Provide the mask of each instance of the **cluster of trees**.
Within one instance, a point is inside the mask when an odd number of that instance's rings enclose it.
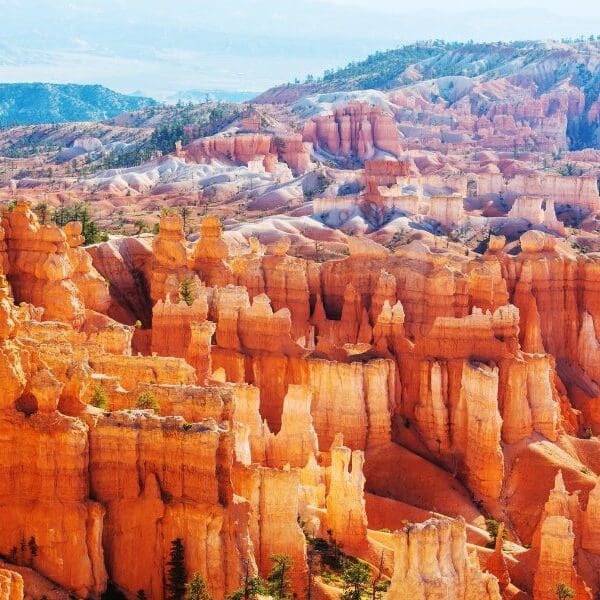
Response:
[[[185,130],[186,126],[195,126],[203,136],[212,135],[233,120],[241,115],[241,109],[235,105],[223,103],[219,103],[198,113],[196,105],[190,104],[175,118],[155,128],[148,141],[144,146],[152,152],[157,150],[165,154],[173,152],[177,141],[181,141],[184,145],[192,140],[186,137]]]
[[[387,584],[381,576],[383,565],[383,555],[378,569],[374,576],[368,564],[345,556],[336,544],[317,539],[311,540],[309,556],[309,577],[312,577],[312,568],[315,549],[320,547],[320,555],[322,563],[338,571],[343,589],[340,600],[379,600],[387,589]],[[241,587],[232,594],[226,600],[254,600],[261,595],[268,595],[277,600],[290,600],[294,597],[290,576],[294,562],[286,555],[277,554],[270,557],[274,565],[266,580],[250,575],[248,567]],[[170,559],[167,564],[166,600],[212,600],[207,584],[199,573],[195,572],[189,581],[185,566],[185,549],[181,537],[171,541]],[[561,582],[555,588],[556,600],[569,600],[575,597],[575,591],[566,584]],[[103,596],[104,600],[121,600],[126,597],[112,584]],[[147,600],[148,596],[145,590],[139,589],[136,595],[137,600]],[[37,545],[33,536],[30,541],[31,555],[37,555]],[[310,578],[306,596],[310,600],[312,595],[312,586]],[[21,545],[26,548],[24,537]]]
[[[150,160],[153,152],[152,148],[144,146],[144,144],[139,143],[109,154],[103,155],[98,164],[98,168],[103,169],[107,169],[128,168],[140,165]]]
[[[385,87],[389,83],[411,64],[439,54],[445,46],[435,45],[433,43],[419,42],[396,49],[384,52],[380,51],[370,55],[363,61],[351,62],[346,66],[336,70],[327,70],[321,79],[310,74],[306,78],[305,83],[343,83],[351,80],[356,87],[360,89],[378,88]]]
[[[372,569],[367,563],[345,554],[340,544],[334,539],[332,530],[327,530],[328,539],[315,538],[309,535],[304,531],[308,544],[307,556],[308,560],[308,572],[307,599],[311,600],[313,588],[313,579],[317,566],[323,580],[342,587],[341,600],[380,600],[388,588],[390,582],[383,577],[383,553],[378,568]]]
[[[324,563],[340,572],[340,579],[343,587],[342,600],[362,600],[367,596],[373,600],[379,599],[387,587],[381,576],[381,567],[375,576],[372,575],[369,565],[359,560],[347,558],[335,543],[326,543],[321,550],[321,557]],[[288,556],[281,554],[270,556],[273,566],[266,580],[250,575],[247,567],[242,586],[232,594],[226,600],[253,600],[260,595],[269,595],[276,600],[292,600],[293,594],[290,576],[294,563]],[[181,537],[172,541],[167,574],[167,600],[211,600],[205,581],[196,572],[188,583],[185,567],[185,551]],[[309,578],[307,596],[310,600],[312,592],[312,571],[314,552],[309,557]],[[138,599],[146,598],[145,592],[139,590]]]
[[[229,596],[227,600],[252,600],[259,595],[268,594],[277,600],[291,600],[293,596],[290,577],[293,562],[288,556],[278,554],[271,556],[273,567],[265,582],[259,577],[251,576],[247,568],[242,587]],[[176,538],[171,542],[170,559],[167,564],[166,600],[213,600],[206,584],[199,573],[195,572],[189,582],[185,566],[185,548],[181,538]],[[144,600],[147,596],[145,590],[139,590],[137,594],[138,600]]]
[[[580,36],[576,38],[561,38],[561,42],[564,43],[579,43],[584,42],[586,41],[586,37],[584,36]],[[600,41],[600,35],[590,35],[587,37],[587,41],[595,41]]]
[[[51,221],[61,227],[72,221],[79,221],[82,225],[82,234],[85,239],[84,245],[94,244],[108,239],[108,234],[101,231],[97,223],[92,216],[86,204],[82,202],[69,206],[62,206],[51,213],[50,217]],[[46,223],[48,217],[49,209],[46,203],[40,203],[34,207],[34,211],[37,213],[41,223]]]
[[[359,89],[380,88],[385,89],[393,85],[395,78],[411,64],[436,56],[444,52],[459,49],[463,47],[472,47],[476,50],[478,45],[472,40],[465,42],[449,42],[440,39],[420,41],[391,50],[375,52],[362,61],[351,62],[346,66],[336,70],[330,69],[325,71],[321,78],[308,74],[304,83],[309,84],[318,83],[347,84],[349,80]],[[300,83],[297,79],[294,83]]]
[[[368,56],[365,60],[352,62],[339,69],[327,69],[321,77],[310,74],[306,76],[304,84],[327,84],[346,85],[350,84],[357,89],[367,89],[371,88],[386,89],[394,85],[397,77],[411,64],[440,55],[444,52],[465,48],[475,52],[484,50],[493,44],[475,43],[472,39],[465,42],[447,42],[443,40],[437,40],[421,41],[386,51],[378,51]],[[516,50],[524,49],[532,44],[526,42],[498,42],[496,43]],[[587,38],[583,37],[574,39],[566,38],[561,41],[568,43],[600,40],[600,36],[591,35]],[[461,72],[454,72],[452,65],[448,65],[449,71],[436,73],[436,76],[459,74]],[[590,94],[591,98],[596,99],[597,95]],[[301,83],[297,78],[294,83]]]
[[[35,536],[30,536],[28,540],[26,540],[26,536],[22,533],[19,546],[13,546],[10,552],[9,558],[12,563],[33,566],[34,561],[38,554],[39,548]]]

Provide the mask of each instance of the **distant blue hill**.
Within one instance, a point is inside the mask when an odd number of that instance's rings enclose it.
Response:
[[[29,83],[0,83],[0,125],[5,126],[50,123],[61,123],[79,121],[98,121],[113,117],[121,113],[135,110],[158,103],[154,100],[149,98],[122,94],[100,85]]]

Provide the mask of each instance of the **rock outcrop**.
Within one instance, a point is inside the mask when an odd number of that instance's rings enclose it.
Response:
[[[401,153],[400,136],[393,117],[385,112],[379,107],[369,107],[366,103],[356,102],[351,102],[346,105],[336,109],[333,115],[317,116],[306,122],[303,134],[304,140],[311,142],[317,151],[321,150],[330,155],[345,157],[355,156],[361,160],[373,158],[377,152],[384,152],[396,157]]]
[[[18,573],[5,569],[0,569],[0,600],[23,600],[24,596],[23,579]]]
[[[150,286],[150,293],[153,303],[168,298],[174,302],[178,301],[181,282],[186,278],[193,279],[193,273],[188,267],[188,255],[183,227],[183,219],[179,213],[166,211],[161,214],[158,234],[154,239],[152,248],[153,252]]]
[[[431,519],[422,524],[410,526],[394,535],[394,572],[389,592],[392,597],[401,600],[432,597],[476,600],[500,600],[501,596],[497,579],[492,575],[481,571],[479,565],[467,554],[465,524],[461,518],[455,521]]]
[[[75,269],[69,258],[69,247],[67,234],[55,225],[40,225],[28,202],[19,199],[12,211],[5,211],[2,218],[2,226],[4,230],[10,267],[7,273],[17,301],[22,301],[44,308],[44,318],[48,320],[62,320],[77,326],[82,325],[85,318],[83,294],[72,279]]]

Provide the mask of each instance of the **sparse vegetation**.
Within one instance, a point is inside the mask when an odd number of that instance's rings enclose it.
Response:
[[[287,555],[277,554],[270,557],[270,560],[274,563],[271,571],[267,579],[267,588],[270,594],[277,600],[287,600],[292,597],[291,588],[291,583],[289,574],[294,563]]]
[[[564,583],[562,582],[557,585],[555,592],[556,592],[556,596],[558,600],[568,600],[575,597],[575,591]]]
[[[485,520],[486,529],[491,539],[486,546],[491,548],[495,547],[500,525],[496,520],[490,518]],[[505,528],[503,531],[503,540],[507,540],[509,536]]]
[[[90,400],[91,405],[102,410],[107,410],[109,401],[108,400],[108,396],[104,387],[101,383],[95,387],[95,388]]]
[[[160,404],[156,399],[151,392],[145,391],[140,394],[137,399],[135,405],[137,409],[146,410],[153,410],[157,412],[160,410]]]
[[[361,600],[370,582],[370,569],[368,565],[360,560],[347,564],[343,571],[342,578],[344,586],[344,591],[341,597],[342,600]]]
[[[84,245],[94,244],[102,241],[102,232],[85,204],[80,202],[71,206],[64,206],[56,210],[52,216],[52,221],[56,224],[61,227],[72,221],[79,221],[82,225],[82,234],[85,240]]]
[[[226,597],[226,600],[253,600],[257,598],[257,596],[268,593],[261,579],[255,576],[251,576],[248,564],[246,563],[243,583],[242,587]]]

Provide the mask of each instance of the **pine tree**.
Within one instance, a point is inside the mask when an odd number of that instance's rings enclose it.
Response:
[[[263,583],[259,577],[251,576],[249,566],[246,562],[245,567],[245,571],[243,585],[242,587],[226,597],[226,600],[254,600],[259,595],[267,593],[267,591],[263,585]]]
[[[180,299],[190,306],[194,303],[194,297],[193,282],[190,277],[187,277],[182,280],[180,284],[179,293]]]
[[[188,218],[191,212],[191,210],[189,206],[185,205],[179,208],[179,211],[181,215],[183,222],[183,227],[185,233],[187,230],[187,224]]]
[[[167,598],[170,600],[184,600],[186,592],[186,580],[187,580],[184,562],[184,546],[181,538],[176,538],[171,543],[170,559],[167,564],[169,567],[167,574]]]
[[[291,598],[291,584],[288,575],[292,568],[293,562],[288,556],[280,554],[271,555],[270,559],[274,564],[272,569],[267,579],[269,593],[279,600],[283,600]]]
[[[30,551],[32,557],[36,557],[38,553],[38,546],[36,540],[34,536],[31,536],[28,542],[28,544]]]
[[[344,570],[342,577],[344,584],[344,591],[341,597],[344,600],[361,600],[363,594],[366,590],[366,587],[370,580],[370,570],[368,565],[360,560],[349,564]]]
[[[187,585],[187,589],[186,600],[213,600],[207,589],[204,581],[198,572],[195,572],[192,581]]]

